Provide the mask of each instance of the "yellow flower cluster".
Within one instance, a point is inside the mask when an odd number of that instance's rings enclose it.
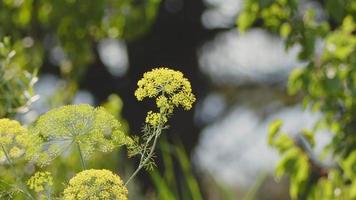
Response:
[[[103,170],[89,169],[91,170],[86,170],[79,173],[69,181],[69,185],[64,191],[64,200],[128,200],[128,191],[124,185],[120,177],[114,174],[108,170]]]
[[[166,68],[157,68],[145,73],[142,79],[138,81],[138,87],[135,93],[136,98],[140,101],[147,97],[150,98],[156,98],[156,104],[160,111],[159,113],[155,113],[149,112],[145,122],[152,124],[157,124],[159,120],[163,121],[167,119],[160,119],[159,115],[171,114],[175,108],[180,106],[187,110],[191,109],[193,104],[196,100],[191,88],[190,82],[185,78],[181,72]]]
[[[18,121],[12,120],[5,118],[0,119],[0,159],[8,156],[11,160],[19,158],[25,155],[28,156],[33,153],[38,146],[37,143],[41,140],[33,135],[29,134],[27,129],[21,126],[21,125]]]
[[[53,185],[53,178],[51,175],[51,173],[46,171],[47,172],[38,172],[36,173],[28,180],[27,185],[28,185],[30,189],[32,189],[37,192],[40,192],[45,191],[46,187],[49,187]]]
[[[102,107],[95,108],[86,104],[79,105],[70,105],[61,107],[50,111],[40,117],[31,132],[38,134],[44,139],[45,144],[50,144],[45,151],[42,152],[37,155],[37,162],[41,165],[46,165],[67,148],[70,144],[77,143],[80,147],[86,159],[95,151],[110,152],[115,148],[123,145],[127,145],[132,142],[131,138],[125,135],[121,130],[119,121]]]
[[[194,104],[195,98],[192,92],[191,86],[189,80],[185,78],[181,72],[166,68],[156,68],[151,71],[144,74],[142,79],[138,81],[138,88],[135,92],[136,98],[140,101],[147,97],[156,97],[156,103],[159,108],[170,109],[173,111],[173,107],[181,106],[187,110],[191,109],[193,102]]]

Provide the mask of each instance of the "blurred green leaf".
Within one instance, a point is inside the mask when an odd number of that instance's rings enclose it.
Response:
[[[281,126],[283,125],[283,121],[281,120],[275,120],[274,122],[269,125],[268,134],[268,142],[271,146],[273,143],[273,141],[275,137],[280,130]]]

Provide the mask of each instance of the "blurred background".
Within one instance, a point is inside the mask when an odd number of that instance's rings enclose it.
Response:
[[[191,82],[198,101],[190,112],[179,111],[171,118],[170,126],[159,145],[157,160],[157,170],[150,172],[141,172],[129,190],[132,199],[205,199],[209,200],[230,199],[289,199],[288,190],[288,181],[283,179],[278,181],[273,178],[275,164],[278,159],[277,152],[267,145],[267,126],[276,119],[283,119],[285,123],[283,130],[294,135],[302,128],[312,128],[322,114],[303,110],[299,95],[292,97],[287,95],[286,86],[289,73],[295,68],[304,65],[297,58],[300,48],[297,44],[286,51],[283,39],[262,29],[255,27],[241,34],[236,27],[236,19],[243,7],[243,0],[153,0],[145,2],[134,0],[133,7],[122,7],[122,13],[133,11],[130,19],[125,21],[123,32],[108,25],[105,33],[98,32],[91,41],[79,31],[93,30],[84,23],[73,22],[70,17],[90,19],[91,15],[81,16],[81,6],[90,9],[86,2],[72,0],[65,3],[46,3],[36,11],[30,9],[29,13],[42,12],[44,25],[35,21],[26,22],[26,12],[23,17],[25,25],[14,23],[0,24],[1,35],[9,35],[14,42],[18,37],[26,48],[42,48],[37,64],[41,66],[38,75],[39,80],[34,87],[34,92],[39,97],[25,114],[17,114],[17,118],[26,124],[33,122],[39,115],[56,106],[69,103],[113,106],[128,133],[135,135],[140,135],[146,112],[152,109],[153,103],[149,101],[139,102],[135,99],[134,93],[137,82],[145,72],[157,67],[167,67],[182,71]],[[123,158],[118,161],[120,167],[114,166],[122,174],[129,174],[138,160]],[[314,8],[321,19],[325,14],[317,1],[303,1],[302,6]],[[331,140],[327,133],[315,135],[318,141],[317,151]],[[15,7],[7,13],[0,14],[1,21],[12,21],[4,19],[21,17]],[[18,4],[24,7],[24,1],[9,1],[0,3],[3,8]],[[54,10],[58,16],[52,21],[45,22],[48,10]],[[73,12],[65,7],[71,2],[77,6]],[[37,57],[29,54],[35,62]],[[18,28],[16,33],[9,31]]]

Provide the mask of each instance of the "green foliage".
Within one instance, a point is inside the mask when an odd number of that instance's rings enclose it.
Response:
[[[202,200],[202,194],[197,180],[193,174],[193,172],[190,166],[191,166],[187,153],[185,151],[183,146],[179,144],[175,145],[170,144],[164,139],[160,141],[160,152],[161,150],[164,165],[163,166],[165,170],[164,174],[160,174],[157,170],[150,171],[150,175],[156,188],[158,199],[164,200],[168,199],[172,200],[179,199],[183,199]],[[183,174],[183,181],[177,181],[176,170]],[[174,167],[173,163],[175,161],[179,164]],[[183,191],[181,195],[178,191]]]
[[[13,47],[10,43],[10,38],[5,38],[0,44],[0,110],[0,118],[13,116],[15,114],[21,112],[26,112],[28,109],[28,107],[36,98],[33,93],[33,86],[37,79],[35,72],[29,72],[23,65],[21,54],[16,56],[17,52],[13,48]],[[19,51],[21,52],[21,48]]]
[[[278,150],[282,158],[278,163],[276,167],[276,177],[279,178],[286,174],[291,174],[290,179],[290,194],[293,199],[298,199],[298,194],[305,193],[306,189],[306,183],[310,174],[309,163],[309,159],[305,152],[296,145],[294,140],[293,140],[285,134],[281,133],[280,129],[283,123],[281,120],[277,120],[270,125],[269,130],[269,144],[274,147]]]
[[[247,21],[251,19],[261,20],[263,27],[274,33],[280,34],[285,40],[286,48],[296,45],[302,46],[298,57],[306,63],[305,67],[296,69],[291,73],[288,83],[288,90],[291,95],[304,95],[304,106],[322,113],[323,117],[312,131],[303,131],[294,138],[280,132],[281,120],[271,124],[269,132],[269,143],[280,152],[282,157],[276,169],[277,177],[287,173],[291,180],[290,191],[292,199],[355,199],[356,184],[355,180],[356,168],[355,150],[356,140],[354,133],[356,121],[356,34],[356,1],[346,0],[337,1],[329,0],[321,2],[322,10],[317,12],[325,12],[325,18],[316,19],[316,10],[311,7],[302,11],[301,1],[281,0],[269,1],[247,0],[242,14],[238,20],[239,29],[244,30],[254,25],[255,20]],[[316,156],[312,151],[315,144],[314,133],[322,128],[334,133],[331,141],[324,150],[323,157]],[[323,42],[322,53],[316,53],[316,43],[318,39]],[[332,159],[332,164],[326,164],[324,158]],[[247,20],[246,15],[252,16]]]
[[[156,15],[160,0],[137,1],[125,0],[121,1],[109,0],[98,0],[87,3],[87,1],[79,0],[54,1],[48,0],[28,0],[24,1],[6,0],[0,2],[0,36],[10,36],[16,41],[25,43],[29,48],[24,55],[32,55],[32,59],[35,57],[40,59],[31,60],[31,65],[40,66],[41,62],[44,58],[44,52],[48,50],[45,46],[52,45],[61,47],[66,55],[64,60],[61,61],[60,65],[63,75],[73,78],[80,78],[85,71],[86,66],[94,59],[94,44],[103,38],[117,38],[131,40],[141,36],[149,29]]]

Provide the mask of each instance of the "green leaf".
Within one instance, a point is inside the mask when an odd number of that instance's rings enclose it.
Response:
[[[198,182],[192,173],[192,170],[190,166],[190,162],[186,152],[185,151],[182,145],[180,145],[175,148],[179,162],[180,165],[183,170],[189,190],[191,194],[192,200],[201,200],[203,199],[201,194]]]
[[[154,184],[157,189],[159,197],[160,200],[174,200],[176,199],[165,180],[163,178],[157,171],[158,170],[153,170],[149,172],[151,173],[150,174]]]
[[[299,91],[300,91],[303,85],[301,78],[304,73],[304,69],[302,68],[297,68],[293,70],[289,76],[288,81],[288,92],[290,95],[294,95]]]
[[[268,134],[268,142],[271,146],[273,143],[273,141],[275,137],[279,131],[282,125],[283,125],[283,121],[281,120],[276,120],[269,125]]]
[[[290,137],[285,134],[280,134],[274,141],[273,146],[277,149],[278,149],[280,153],[282,153],[294,146],[294,142]]]
[[[352,180],[354,180],[356,177],[356,151],[352,151],[350,155],[348,155],[346,159],[341,161],[341,166],[344,171],[345,175]]]
[[[287,38],[291,32],[292,30],[292,29],[289,23],[283,23],[280,28],[280,36],[283,38]]]
[[[356,199],[356,182],[353,182],[351,186],[350,187],[350,198],[352,199]]]
[[[300,152],[298,148],[294,147],[292,147],[284,153],[282,158],[281,159],[277,164],[275,174],[277,178],[279,178],[292,169],[293,169]]]
[[[253,24],[254,20],[253,15],[250,15],[252,14],[246,12],[242,12],[238,18],[237,23],[237,25],[240,31],[243,32],[244,32]]]

